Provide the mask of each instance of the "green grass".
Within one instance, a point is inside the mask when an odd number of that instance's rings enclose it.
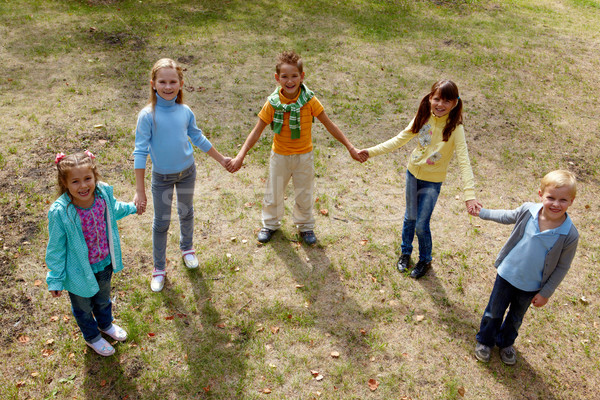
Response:
[[[0,178],[0,281],[5,288],[0,292],[1,398],[206,399],[389,399],[394,398],[445,399],[488,398],[589,399],[600,382],[597,328],[599,277],[594,266],[600,257],[598,187],[600,168],[597,80],[598,0],[526,1],[456,0],[424,1],[350,0],[332,1],[224,1],[202,0],[46,1],[0,0],[1,113]],[[178,222],[174,217],[168,244],[168,285],[160,294],[150,293],[152,211],[120,220],[125,270],[114,277],[115,317],[131,336],[106,360],[88,351],[71,316],[67,296],[51,299],[45,285],[46,213],[55,196],[54,154],[90,149],[97,155],[103,179],[114,186],[117,198],[129,202],[134,195],[133,142],[137,112],[146,104],[150,66],[160,57],[174,57],[185,69],[185,97],[203,131],[219,151],[233,157],[257,121],[257,114],[274,87],[274,59],[281,50],[295,48],[304,58],[307,85],[316,92],[327,113],[358,149],[388,140],[407,125],[434,80],[449,77],[458,83],[465,106],[465,127],[480,200],[492,208],[514,208],[524,201],[537,201],[537,180],[552,168],[571,168],[580,178],[579,194],[570,213],[582,235],[573,268],[545,308],[529,310],[516,345],[519,359],[516,369],[503,367],[496,354],[489,365],[479,365],[472,355],[474,337],[494,279],[493,260],[512,229],[466,216],[457,164],[452,164],[433,215],[434,270],[417,282],[395,272],[404,210],[404,173],[413,144],[360,165],[316,121],[313,130],[316,181],[314,210],[319,244],[311,249],[300,243],[292,220],[294,190],[289,187],[282,229],[267,246],[255,243],[273,134],[268,127],[236,175],[229,175],[201,151],[195,152],[198,168],[195,201],[195,245],[202,263],[197,271],[186,271],[178,254]],[[375,392],[368,389],[369,378],[380,382]],[[318,371],[324,378],[318,382],[310,371]]]

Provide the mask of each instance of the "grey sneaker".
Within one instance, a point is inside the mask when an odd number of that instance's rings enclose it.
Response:
[[[500,349],[500,356],[503,363],[507,365],[514,365],[516,362],[516,352],[513,346],[509,346],[504,348]]]
[[[491,347],[485,345],[481,343],[477,342],[475,349],[475,355],[477,359],[478,360],[486,363],[490,361],[491,351]]]

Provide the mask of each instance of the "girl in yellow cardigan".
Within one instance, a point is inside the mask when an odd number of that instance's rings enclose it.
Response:
[[[414,137],[418,137],[418,144],[409,159],[406,176],[406,207],[402,235],[401,255],[397,263],[397,269],[401,272],[407,272],[410,264],[410,256],[413,249],[412,243],[416,232],[419,246],[419,261],[409,275],[416,279],[425,275],[431,266],[432,256],[432,243],[430,227],[430,220],[443,182],[446,176],[449,163],[454,153],[457,153],[462,179],[467,211],[473,213],[481,208],[481,204],[475,198],[473,173],[471,168],[462,120],[462,104],[456,84],[449,80],[441,80],[433,84],[430,92],[422,99],[416,115],[406,128],[396,136],[376,146],[360,151],[359,156],[370,157],[388,153],[404,145]]]

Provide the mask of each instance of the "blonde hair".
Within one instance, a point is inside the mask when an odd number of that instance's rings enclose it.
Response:
[[[547,173],[541,180],[540,187],[540,191],[544,192],[545,188],[548,187],[560,188],[563,187],[570,187],[570,193],[574,199],[576,195],[577,190],[576,185],[576,176],[571,172],[567,170],[557,170]]]
[[[173,60],[168,58],[162,58],[157,61],[154,65],[151,71],[151,79],[154,83],[156,80],[156,76],[159,70],[163,68],[172,68],[177,72],[180,82],[184,81],[183,80],[183,71],[181,67]],[[151,106],[153,113],[157,102],[157,95],[155,90],[151,85],[150,90],[150,95],[149,102]],[[176,103],[183,104],[183,90],[180,89],[176,99]]]
[[[73,168],[80,167],[89,167],[93,174],[96,182],[100,180],[100,175],[93,157],[90,153],[86,151],[65,156],[59,159],[56,164],[57,172],[57,190],[59,196],[67,192],[68,192],[67,183],[68,174]]]

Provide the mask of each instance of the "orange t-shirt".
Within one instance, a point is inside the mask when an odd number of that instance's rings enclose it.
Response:
[[[300,110],[300,138],[296,139],[291,139],[291,130],[289,124],[290,112],[284,113],[284,121],[280,134],[274,133],[272,149],[275,153],[282,155],[303,154],[312,151],[312,140],[311,133],[313,117],[317,116],[322,112],[324,108],[317,98],[314,95]],[[259,113],[258,117],[267,124],[271,124],[274,118],[275,111],[268,99]],[[281,103],[288,104],[296,102],[300,93],[293,99],[286,98],[280,91],[280,99]]]

